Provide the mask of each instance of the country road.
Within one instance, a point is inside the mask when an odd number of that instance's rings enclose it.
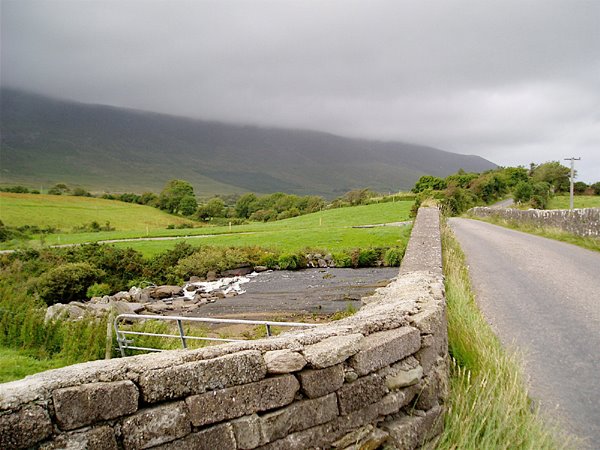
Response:
[[[564,429],[583,439],[589,448],[600,449],[600,254],[568,244],[523,233],[475,220],[452,218],[450,224],[465,254],[477,301],[484,315],[504,345],[513,345],[524,354],[526,374],[529,378],[529,394],[540,406],[542,413],[558,420]]]

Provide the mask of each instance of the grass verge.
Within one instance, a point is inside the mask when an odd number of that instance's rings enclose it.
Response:
[[[488,217],[484,218],[471,216],[469,218],[482,221],[527,233],[579,246],[586,249],[600,252],[600,238],[582,237],[556,228],[546,227],[542,227],[527,223],[521,223],[516,221],[503,219],[496,217]]]
[[[481,314],[475,302],[463,253],[446,224],[443,228],[443,252],[447,299],[448,317],[449,348],[452,359],[451,365],[450,394],[447,404],[448,410],[445,421],[445,429],[437,442],[437,449],[547,449],[568,448],[568,443],[552,427],[547,424],[532,410],[521,372],[521,361],[519,356],[502,348],[501,344]]]
[[[19,379],[32,374],[51,369],[62,367],[68,365],[67,361],[59,358],[47,359],[43,359],[37,358],[26,353],[26,351],[0,347],[0,383],[3,383]]]

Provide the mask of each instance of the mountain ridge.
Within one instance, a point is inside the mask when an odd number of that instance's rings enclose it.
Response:
[[[2,183],[18,183],[36,185],[63,182],[93,189],[113,192],[146,190],[158,192],[169,179],[180,178],[191,182],[199,195],[253,191],[259,193],[279,191],[301,194],[316,194],[332,197],[355,188],[368,187],[380,191],[394,191],[411,188],[422,174],[445,176],[462,168],[468,171],[483,171],[497,166],[475,155],[461,155],[422,145],[344,137],[326,132],[235,124],[182,117],[111,106],[74,102],[3,88],[0,94],[0,120],[2,135],[0,162]]]

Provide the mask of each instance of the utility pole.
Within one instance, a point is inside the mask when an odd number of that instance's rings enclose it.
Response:
[[[574,209],[574,161],[579,160],[581,160],[581,157],[575,158],[577,157],[573,157],[569,158],[565,158],[565,160],[570,160],[571,162],[570,183],[570,210]]]

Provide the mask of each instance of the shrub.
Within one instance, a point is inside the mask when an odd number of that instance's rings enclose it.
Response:
[[[513,198],[515,202],[520,203],[524,203],[529,202],[533,194],[533,187],[531,183],[527,181],[518,182],[513,191]]]
[[[274,269],[277,265],[278,267],[279,260],[278,256],[274,254],[266,254],[259,260],[259,264],[256,265],[261,265],[266,267],[270,269]]]
[[[384,256],[384,265],[391,267],[396,267],[400,266],[404,253],[405,249],[397,247],[392,247],[394,248],[389,248],[386,252]]]
[[[370,267],[375,266],[380,255],[378,251],[374,249],[363,249],[359,251],[358,260],[358,267]]]
[[[49,305],[56,303],[65,303],[84,298],[88,288],[94,283],[99,280],[103,273],[102,271],[88,263],[67,263],[49,270],[42,274],[37,280],[35,289],[42,300],[43,300]]]
[[[106,295],[110,295],[111,291],[110,285],[106,283],[95,283],[88,287],[86,294],[87,298],[97,297],[101,297]]]
[[[352,260],[351,256],[345,253],[336,253],[332,255],[334,259],[336,266],[336,267],[345,268],[349,268],[353,266]]]
[[[285,253],[279,257],[279,268],[282,270],[295,270],[300,268],[300,256],[289,253]]]
[[[231,247],[233,248],[210,247],[206,246],[199,249],[191,255],[180,260],[174,268],[169,271],[170,276],[167,281],[172,282],[181,281],[192,276],[196,276],[205,277],[209,271],[223,272],[225,270],[232,269],[244,264],[250,264],[250,259],[247,253],[243,249]]]
[[[75,262],[86,262],[91,264],[103,272],[103,277],[102,282],[107,283],[114,292],[125,289],[127,287],[129,280],[143,276],[146,263],[140,253],[130,248],[123,249],[109,245],[90,244],[75,248],[66,250],[66,254]]]

